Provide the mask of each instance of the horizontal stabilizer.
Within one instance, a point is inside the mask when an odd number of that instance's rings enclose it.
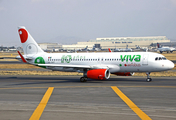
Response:
[[[21,58],[24,63],[28,63],[27,62],[20,52],[18,51],[17,51]]]

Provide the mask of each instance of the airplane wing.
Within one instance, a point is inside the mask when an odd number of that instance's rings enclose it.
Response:
[[[112,64],[106,65],[72,65],[68,64],[70,65],[64,64],[33,64],[38,66],[41,67],[58,67],[69,68],[84,69],[109,69],[112,74],[114,71],[118,72],[116,71],[120,71],[120,67],[117,65],[110,65]]]

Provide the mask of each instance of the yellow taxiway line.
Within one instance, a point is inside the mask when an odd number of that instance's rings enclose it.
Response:
[[[142,120],[153,120],[139,108],[124,94],[119,90],[121,89],[119,89],[115,86],[111,86],[111,87],[118,96],[132,109]]]
[[[176,88],[176,86],[57,86],[53,87],[48,87],[50,88],[46,87],[24,87],[8,88],[0,88],[0,90],[11,89],[35,89],[48,88],[48,89],[42,99],[38,106],[33,113],[29,120],[39,120],[44,110],[51,95],[55,87],[56,88],[83,88],[88,87],[86,88],[99,87],[111,87],[114,91],[128,106],[143,120],[151,120],[151,118],[146,114],[131,101],[125,94],[120,91],[119,87],[142,87],[146,88],[150,87],[150,88],[154,87],[159,88]]]
[[[45,109],[47,103],[54,89],[54,87],[49,87],[42,99],[38,106],[33,113],[29,120],[39,120],[42,114],[44,109]]]

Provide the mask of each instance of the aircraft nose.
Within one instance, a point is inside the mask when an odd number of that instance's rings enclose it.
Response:
[[[168,69],[173,69],[175,65],[172,61],[169,61],[168,65],[167,63]]]

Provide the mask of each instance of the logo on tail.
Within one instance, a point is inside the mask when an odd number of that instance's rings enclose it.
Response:
[[[157,42],[157,47],[160,48],[161,48],[160,44],[158,43]]]
[[[26,30],[21,28],[21,29],[18,30],[21,41],[21,43],[25,43],[26,42],[28,38],[28,34]]]

